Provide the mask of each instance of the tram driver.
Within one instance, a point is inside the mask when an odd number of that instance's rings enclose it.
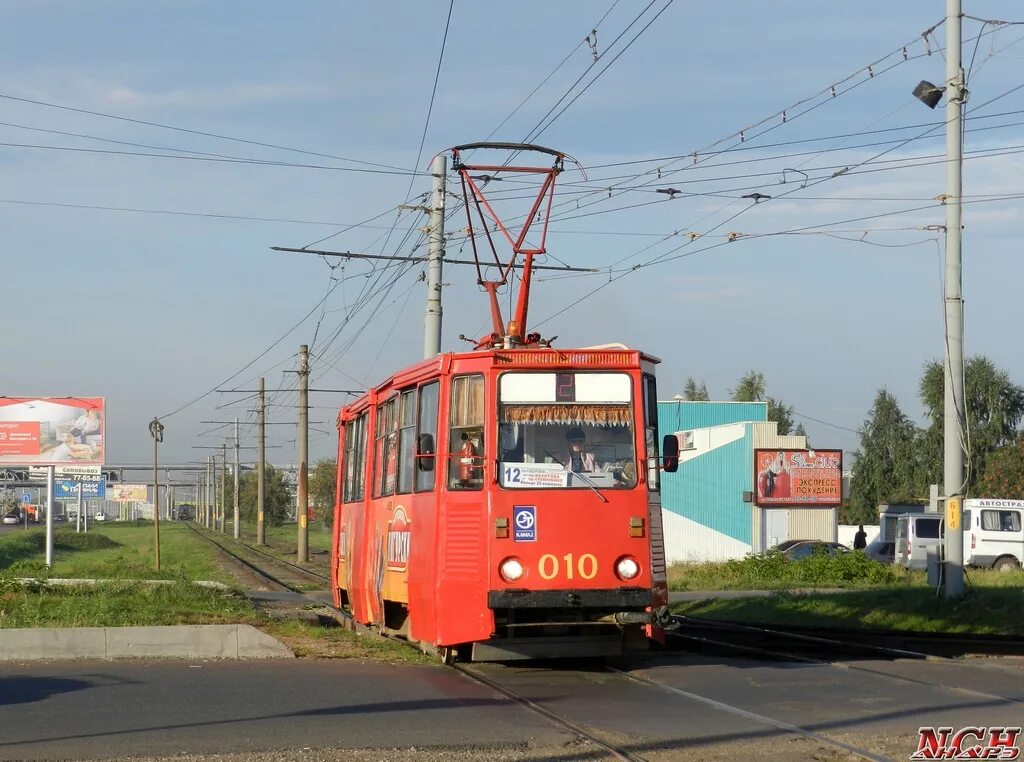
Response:
[[[566,437],[568,448],[568,455],[566,462],[569,471],[576,473],[593,472],[597,471],[597,463],[595,455],[586,448],[585,432],[576,426],[568,430]]]

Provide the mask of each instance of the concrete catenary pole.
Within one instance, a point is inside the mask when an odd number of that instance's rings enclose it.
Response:
[[[297,512],[298,539],[297,546],[297,559],[299,563],[308,563],[308,528],[307,524],[308,508],[308,388],[309,364],[308,345],[301,345],[299,352],[299,402],[297,443],[298,447],[298,479]]]
[[[948,500],[945,535],[945,598],[957,597],[963,593],[963,529],[961,525],[962,504],[960,498],[964,484],[964,453],[963,442],[966,426],[964,386],[962,272],[962,108],[967,95],[961,60],[962,28],[962,13],[961,0],[947,0],[946,17],[946,140],[947,160],[945,282],[945,321],[946,331],[945,354],[944,433],[944,494]]]
[[[221,489],[221,495],[219,517],[219,524],[218,529],[222,534],[225,533],[226,498],[227,496],[226,489],[227,483],[226,479],[227,469],[227,464],[226,443],[222,443]]]
[[[444,234],[447,157],[440,155],[434,158],[431,170],[433,177],[433,189],[429,209],[429,218],[427,280],[427,299],[425,317],[424,350],[424,359],[434,358],[441,350],[442,304],[441,296],[443,259],[445,243]]]
[[[257,545],[265,545],[265,488],[264,484],[265,474],[265,433],[266,429],[265,412],[265,394],[264,377],[259,378],[257,411],[259,428],[258,456],[257,469]]]
[[[234,489],[233,502],[233,538],[237,540],[240,539],[240,502],[239,498],[240,486],[240,459],[239,420],[236,416],[235,423],[235,439],[234,450],[235,456],[233,482]]]
[[[158,467],[158,445],[162,438],[162,432],[163,426],[156,418],[149,424],[154,443],[153,464],[153,512],[154,534],[154,567],[156,571],[160,571],[159,511],[159,490]]]
[[[81,516],[83,509],[83,483],[79,480],[78,487],[77,508],[79,520]],[[85,532],[89,531],[88,530],[87,522],[85,526]],[[78,531],[78,523],[76,520],[76,531]]]

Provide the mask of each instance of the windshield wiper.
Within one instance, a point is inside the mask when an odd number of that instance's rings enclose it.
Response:
[[[593,481],[581,473],[569,470],[551,451],[544,450],[545,454],[550,457],[564,469],[574,476],[580,477],[591,490],[606,503],[609,502],[608,498],[601,492]]]

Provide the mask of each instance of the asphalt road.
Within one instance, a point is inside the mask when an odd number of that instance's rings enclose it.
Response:
[[[384,749],[375,759],[441,759],[458,752],[459,759],[605,759],[604,753],[509,700],[447,668],[304,659],[286,662],[63,662],[8,664],[0,679],[0,760],[41,760],[236,754],[231,760],[268,759],[267,750],[316,751],[309,759],[343,759],[345,750]],[[1024,671],[928,663],[865,661],[836,666],[736,659],[682,653],[644,657],[620,665],[628,673],[660,682],[661,688],[640,684],[599,665],[524,666],[480,665],[481,672],[526,698],[597,732],[646,760],[851,759],[849,754],[794,732],[792,726],[870,751],[880,758],[906,759],[915,748],[918,726],[1019,725],[1024,705]]]

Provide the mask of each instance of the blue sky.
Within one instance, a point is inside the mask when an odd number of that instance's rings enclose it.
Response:
[[[943,2],[686,2],[676,0],[537,141],[572,153],[589,170],[585,188],[576,172],[565,172],[548,251],[568,264],[605,268],[603,275],[538,281],[530,314],[539,321],[607,284],[540,328],[564,346],[621,341],[662,357],[661,396],[669,399],[692,374],[721,398],[748,367],[765,372],[769,390],[803,414],[853,430],[860,425],[878,387],[886,385],[917,418],[916,386],[923,364],[941,353],[940,248],[924,227],[944,222],[943,210],[929,201],[944,190],[944,166],[920,157],[943,152],[942,127],[882,158],[904,160],[907,168],[849,174],[800,191],[791,167],[822,177],[822,166],[855,166],[892,146],[865,143],[911,137],[926,127],[771,147],[767,145],[942,121],[909,96],[919,79],[944,80],[942,54],[927,55],[920,33],[941,19]],[[321,309],[230,383],[250,389],[262,372],[270,389],[293,387],[297,345],[313,343],[315,388],[350,388],[376,382],[420,357],[424,294],[416,266],[354,313],[358,294],[380,275],[365,261],[331,269],[316,257],[270,252],[270,245],[302,246],[364,219],[382,217],[324,242],[333,249],[411,254],[421,218],[393,210],[406,200],[410,176],[0,146],[0,213],[8,300],[0,390],[11,395],[107,396],[110,461],[143,463],[151,450],[146,425],[233,376],[315,307],[336,278],[344,278]],[[5,1],[0,6],[7,42],[0,52],[1,94],[403,168],[414,168],[448,9],[447,2],[343,3]],[[419,171],[433,154],[455,144],[484,139],[567,55],[568,61],[498,132],[494,139],[521,140],[582,72],[593,78],[664,3],[659,0],[614,48],[609,46],[647,2],[522,2],[515,4],[456,2]],[[1024,363],[1013,312],[1024,271],[1018,249],[1021,200],[994,201],[980,196],[1023,193],[1020,154],[968,160],[965,167],[964,269],[968,353],[983,353],[1024,383]],[[0,142],[150,153],[202,152],[248,159],[352,168],[343,161],[81,114],[2,98]],[[1003,94],[1023,83],[1024,27],[986,28],[975,55],[971,103],[978,111],[966,139],[967,151],[1024,145],[1024,91]],[[599,165],[689,154],[813,95],[911,41],[907,62],[856,76],[812,112],[764,123],[772,132],[673,176],[669,160],[612,168]],[[210,395],[166,420],[165,456],[178,462],[205,457],[221,435],[201,420],[252,419],[249,403],[215,410],[238,395]],[[458,333],[480,334],[487,309],[468,268],[446,269],[444,349],[459,349]],[[312,448],[314,457],[333,453],[332,420],[341,395],[316,394]],[[268,222],[24,205],[11,202],[105,206],[332,223]],[[982,18],[1024,20],[1017,3],[965,1],[965,12]],[[856,435],[806,419],[814,444],[854,449]],[[621,260],[640,264],[686,243],[690,231],[702,236],[674,253],[691,255],[623,274]],[[277,426],[272,460],[292,461],[291,428]],[[294,417],[294,394],[277,394],[271,420]],[[598,64],[582,39],[611,7],[597,33]],[[449,256],[462,248],[460,217],[449,225]],[[665,186],[707,194],[670,199],[652,189]],[[754,191],[781,197],[756,205],[737,196]],[[638,189],[609,198],[598,189],[618,183]],[[816,225],[814,235],[757,236]],[[430,178],[415,177],[411,194],[427,192]],[[94,137],[158,147],[143,148],[99,142]],[[983,28],[968,20],[965,41]]]

